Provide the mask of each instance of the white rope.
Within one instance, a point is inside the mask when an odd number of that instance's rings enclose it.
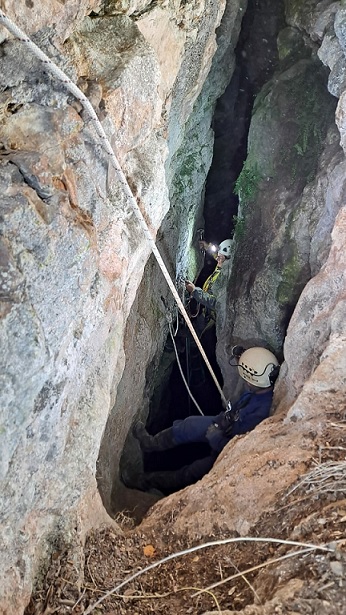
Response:
[[[109,155],[116,172],[117,177],[126,195],[130,201],[137,219],[151,247],[153,253],[182,314],[193,337],[220,394],[222,401],[226,407],[227,401],[220,386],[207,357],[194,329],[183,304],[176,289],[148,227],[116,157],[112,147],[102,126],[89,100],[73,82],[28,36],[4,14],[0,8],[0,23],[17,38],[27,46],[42,62],[46,67],[83,105],[89,115],[98,134],[103,143],[105,151]]]
[[[203,417],[205,415],[204,414],[190,390],[187,382],[184,375],[179,358],[179,357],[175,342],[171,323],[169,323],[169,330],[174,348],[175,353],[178,366],[181,376],[186,388],[189,395],[199,412]]]

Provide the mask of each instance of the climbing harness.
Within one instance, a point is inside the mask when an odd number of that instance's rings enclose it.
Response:
[[[123,189],[125,194],[129,199],[136,217],[156,259],[177,304],[198,347],[209,371],[219,392],[225,406],[227,401],[201,344],[171,278],[164,262],[146,223],[137,203],[106,134],[89,100],[83,93],[63,71],[13,22],[0,10],[0,23],[19,40],[27,46],[33,54],[41,60],[47,70],[51,72],[82,104],[89,116],[97,133],[103,144],[103,148],[109,156],[115,170],[117,178]]]
[[[191,311],[191,298],[188,303],[188,307],[190,318],[193,319],[198,317],[200,312],[200,308],[201,304],[197,302],[196,303],[196,310],[193,314]]]
[[[205,327],[199,335],[199,339],[201,339],[204,333],[215,325],[216,319],[215,314],[215,310],[204,306],[203,306],[201,310],[201,303],[197,302],[196,310],[194,314],[191,314],[191,306],[190,308],[191,297],[188,306],[189,311],[190,315],[190,318],[197,318],[200,314],[204,317],[205,321]],[[212,294],[211,290],[213,285],[219,276],[221,272],[221,268],[216,268],[212,274],[207,278],[203,285],[202,289],[205,293]]]

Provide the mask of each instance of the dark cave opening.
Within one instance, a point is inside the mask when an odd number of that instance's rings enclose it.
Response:
[[[271,78],[279,62],[276,40],[279,32],[284,26],[284,4],[275,0],[250,0],[242,22],[242,27],[235,53],[236,65],[232,78],[224,93],[217,102],[212,124],[215,137],[212,163],[206,181],[204,203],[205,237],[207,241],[218,243],[233,236],[238,208],[238,198],[235,192],[235,184],[247,155],[247,138],[255,96],[267,80]],[[173,356],[173,365],[167,385],[161,393],[151,399],[146,429],[153,435],[171,426],[174,420],[200,414],[187,391],[178,367],[170,337],[168,337],[164,352],[164,361]],[[192,394],[205,415],[216,415],[223,410],[219,393],[185,325],[181,324],[179,330],[177,342],[181,367]],[[144,471],[150,472],[154,471],[175,470],[209,454],[209,446],[205,444],[188,444],[168,451],[153,453],[143,453]],[[214,326],[201,341],[219,382],[222,387],[222,374],[215,355],[216,335]],[[196,285],[201,286],[215,268],[215,259],[207,253],[204,261],[204,265],[196,280]]]
[[[204,415],[215,415],[222,411],[221,399],[212,378],[186,325],[181,325],[180,334],[176,341],[179,362],[190,391]],[[146,426],[149,433],[155,434],[171,426],[173,421],[199,415],[199,411],[189,395],[180,373],[178,363],[175,357],[172,341],[169,336],[163,353],[173,358],[172,370],[168,384],[160,399],[160,411],[156,412],[157,406],[154,400],[152,401]],[[152,453],[144,453],[144,469],[149,472],[157,470],[174,470],[208,454],[209,448],[208,444],[195,443],[187,445],[182,445],[176,449]],[[222,375],[216,360],[215,351],[216,341],[215,326],[202,337],[202,344],[218,380],[222,387]]]

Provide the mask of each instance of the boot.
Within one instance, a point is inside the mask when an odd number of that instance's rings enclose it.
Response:
[[[120,474],[121,482],[127,487],[131,489],[136,489],[142,491],[149,491],[152,487],[143,471],[136,472],[129,468],[123,468]]]
[[[164,495],[168,495],[185,487],[190,483],[186,476],[183,469],[176,471],[160,471],[156,472],[132,474],[124,470],[121,473],[121,480],[125,486],[131,489]]]
[[[165,495],[168,495],[185,487],[193,482],[190,478],[186,467],[172,471],[162,471],[146,473],[141,477],[147,486],[147,490],[152,489],[158,490]]]
[[[160,451],[164,451],[173,448],[177,445],[173,437],[173,429],[169,428],[160,432],[154,436],[151,435],[146,431],[144,423],[139,422],[135,424],[133,430],[133,434],[136,439],[138,439],[141,447],[144,452]]]
[[[142,474],[142,480],[151,488],[157,489],[166,495],[184,488],[189,485],[194,484],[210,471],[215,461],[215,455],[213,453],[207,457],[195,460],[194,462],[179,469],[172,471],[162,471],[146,473]]]

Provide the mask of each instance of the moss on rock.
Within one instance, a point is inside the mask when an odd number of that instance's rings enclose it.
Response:
[[[257,169],[259,175],[277,180],[280,184],[289,187],[298,180],[301,186],[312,180],[316,173],[318,160],[327,131],[334,114],[336,102],[326,89],[327,76],[324,67],[312,60],[301,60],[278,76],[263,88],[256,100],[249,135],[249,153],[246,165]]]
[[[301,262],[296,252],[293,252],[289,260],[287,260],[280,273],[282,279],[277,288],[276,297],[277,302],[284,306],[292,302],[292,299],[296,292],[296,286],[301,274]]]

